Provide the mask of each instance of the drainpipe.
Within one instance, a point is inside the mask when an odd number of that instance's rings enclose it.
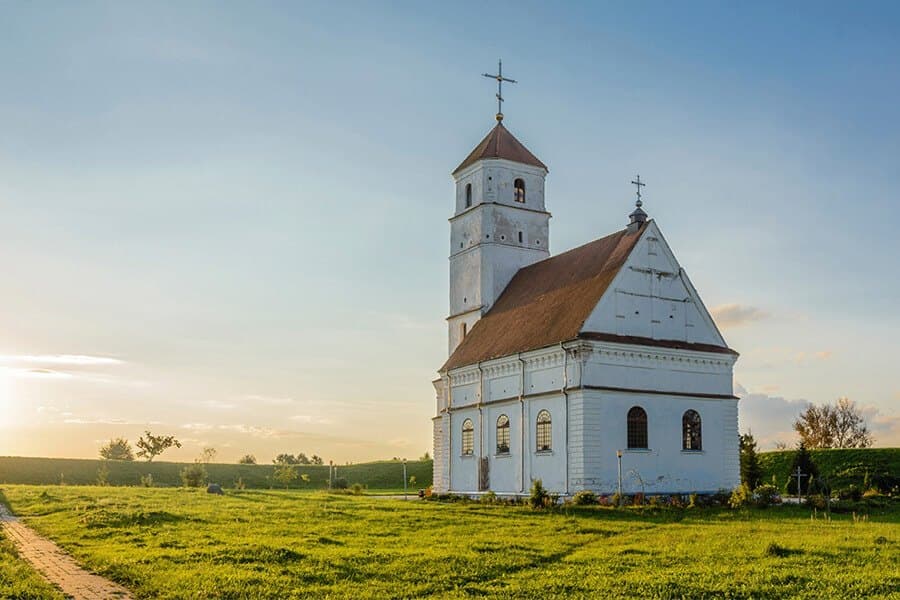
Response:
[[[452,492],[452,461],[453,457],[452,442],[452,413],[451,409],[452,401],[452,376],[448,370],[447,377],[447,427],[448,437],[447,458],[448,472],[447,491]]]
[[[564,446],[566,459],[565,464],[565,495],[569,496],[569,457],[568,434],[569,410],[569,398],[567,390],[568,384],[568,378],[567,363],[568,353],[561,342],[560,347],[564,355],[564,378],[562,392],[565,398],[565,415],[564,440]]]
[[[481,471],[484,452],[484,447],[483,443],[484,435],[483,410],[482,412],[483,396],[483,372],[480,361],[476,364],[479,372],[479,393],[478,402],[479,424],[479,443],[480,453],[478,467],[477,471],[478,479],[477,485],[478,491],[481,491]]]
[[[525,403],[524,399],[525,393],[525,361],[521,357],[521,353],[516,354],[521,366],[520,379],[520,392],[519,396],[520,406],[521,451],[520,493],[524,493],[525,489],[525,460],[526,450],[530,451],[530,448],[526,449],[525,444],[525,420],[524,409]]]

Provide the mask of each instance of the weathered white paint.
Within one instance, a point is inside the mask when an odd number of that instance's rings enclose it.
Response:
[[[491,306],[518,270],[549,256],[549,213],[545,210],[544,189],[545,169],[501,159],[481,160],[456,175],[456,211],[451,219],[450,262],[450,305],[448,349],[451,354],[463,337],[463,324],[468,331]],[[519,178],[525,182],[525,203],[515,202],[514,181]],[[471,184],[471,206],[466,207],[466,187]]]
[[[655,222],[651,220],[625,264],[613,281],[609,289],[587,319],[583,330],[660,339],[712,344],[724,346],[725,342],[686,274],[679,264]]]

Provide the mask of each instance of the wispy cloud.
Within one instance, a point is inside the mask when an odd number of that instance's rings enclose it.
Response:
[[[0,355],[0,363],[64,366],[104,366],[124,364],[125,361],[113,357],[101,356],[66,354],[52,354],[48,355]]]
[[[254,403],[276,406],[282,406],[294,403],[294,399],[289,397],[285,397],[262,395],[253,394],[244,396],[244,400]]]
[[[711,309],[711,313],[718,326],[724,329],[741,326],[745,324],[763,319],[769,316],[767,313],[756,307],[732,303],[716,306]]]
[[[327,425],[332,423],[332,421],[328,419],[316,416],[310,415],[301,415],[294,415],[288,418],[296,422],[308,424],[323,424]]]
[[[813,361],[823,361],[828,360],[833,356],[833,352],[829,350],[822,351],[809,352],[803,351],[797,353],[794,358],[794,362],[797,364],[804,364]]]

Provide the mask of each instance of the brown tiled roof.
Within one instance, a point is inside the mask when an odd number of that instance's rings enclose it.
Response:
[[[454,171],[453,175],[469,166],[482,159],[503,159],[548,169],[545,165],[508,131],[502,124],[498,123]]]
[[[442,367],[442,371],[556,344],[576,338],[588,317],[624,263],[645,228],[645,224],[632,233],[626,229],[561,254],[520,269],[485,316],[478,321]]]

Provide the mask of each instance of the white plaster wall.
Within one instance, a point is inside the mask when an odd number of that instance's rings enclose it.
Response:
[[[623,335],[711,344],[725,346],[725,342],[695,290],[662,236],[655,222],[651,221],[620,271],[585,323],[582,331],[602,332]]]
[[[456,176],[456,213],[451,219],[450,254],[450,317],[448,321],[448,353],[452,353],[462,340],[462,325],[465,321],[467,332],[493,304],[519,269],[549,256],[549,214],[544,211],[544,179],[547,170],[504,160],[485,160],[477,163]],[[526,183],[526,203],[519,203],[514,200],[513,181],[521,177]],[[472,184],[472,207],[465,207],[466,184]]]
[[[450,489],[455,492],[462,492],[466,493],[478,491],[478,457],[482,455],[481,437],[479,435],[479,411],[473,407],[450,412],[450,450],[449,454],[450,472]],[[462,456],[462,424],[467,418],[472,420],[475,428],[474,439],[474,454],[470,456]]]
[[[497,493],[516,493],[520,491],[520,470],[522,449],[521,438],[522,429],[520,422],[521,409],[519,401],[494,403],[483,407],[485,419],[484,423],[485,455],[489,457],[490,471],[490,488]],[[502,454],[497,452],[497,422],[501,415],[506,415],[510,422],[510,452]]]
[[[594,350],[587,359],[584,368],[583,381],[584,385],[699,394],[731,395],[733,391],[733,366],[736,358],[732,355],[648,347],[600,342],[594,344]]]
[[[552,493],[565,494],[567,477],[567,420],[565,395],[558,394],[529,399],[525,402],[526,412],[526,478],[524,491],[529,492],[532,480],[540,479],[545,488]],[[551,417],[551,451],[538,453],[536,445],[536,419],[541,410],[549,410]]]
[[[585,432],[586,437],[592,437],[590,451],[598,454],[585,462],[586,467],[575,487],[589,488],[601,493],[614,493],[617,483],[617,469],[616,450],[623,449],[623,487],[626,493],[644,492],[648,494],[663,493],[713,492],[719,489],[731,489],[736,483],[733,472],[727,472],[724,457],[733,452],[733,435],[736,430],[735,400],[688,398],[672,396],[584,391],[584,403],[599,422],[597,428]],[[648,450],[627,450],[627,412],[634,406],[641,406],[648,414]],[[702,417],[702,451],[682,451],[681,430],[682,416],[687,409],[696,410]]]

